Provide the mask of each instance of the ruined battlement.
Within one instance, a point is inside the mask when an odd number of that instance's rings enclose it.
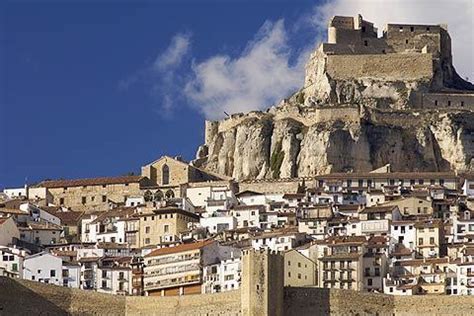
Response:
[[[374,24],[363,19],[361,15],[355,17],[339,16],[334,17],[329,21],[328,28],[328,42],[322,44],[322,51],[327,54],[379,54],[402,53],[406,52],[429,53],[436,57],[440,57],[449,58],[451,49],[449,36],[447,32],[447,26],[443,25],[396,24],[388,24],[384,27],[382,35],[378,37],[378,31]]]

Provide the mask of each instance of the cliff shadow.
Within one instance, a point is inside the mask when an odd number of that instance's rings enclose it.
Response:
[[[5,277],[0,277],[0,315],[69,315],[68,312],[54,303],[18,282],[13,279]],[[67,306],[67,297],[63,297],[63,301]]]

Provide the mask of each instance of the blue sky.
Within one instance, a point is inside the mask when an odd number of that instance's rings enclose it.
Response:
[[[24,1],[2,1],[0,8],[0,187],[22,186],[27,177],[29,183],[48,178],[70,178],[119,175],[139,170],[140,166],[163,155],[181,155],[186,159],[193,159],[197,147],[204,142],[204,120],[222,118],[224,112],[236,112],[266,108],[297,89],[302,83],[306,57],[320,39],[327,17],[333,13],[350,14],[361,12],[369,19],[389,19],[386,6],[374,12],[372,4],[379,0],[336,0],[323,4],[307,0],[191,1]],[[394,9],[416,11],[412,16],[404,17],[429,22],[434,19],[439,22],[439,16],[449,16],[443,6],[426,15],[426,8],[408,9],[406,0],[390,0]],[[467,18],[472,17],[472,1],[454,0],[467,9]],[[461,60],[462,73],[470,75],[473,65]],[[396,15],[398,10],[387,10]]]

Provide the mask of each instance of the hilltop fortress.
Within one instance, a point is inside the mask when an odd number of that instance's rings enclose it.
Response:
[[[206,121],[205,144],[199,148],[194,164],[212,171],[239,179],[258,179],[312,176],[332,172],[365,172],[390,163],[394,171],[474,171],[474,86],[460,77],[452,66],[451,39],[445,25],[388,24],[379,38],[377,28],[360,16],[354,17],[335,16],[328,22],[328,43],[323,43],[312,53],[306,66],[304,87],[287,99],[263,112],[256,111],[245,114],[234,114],[222,121]]]

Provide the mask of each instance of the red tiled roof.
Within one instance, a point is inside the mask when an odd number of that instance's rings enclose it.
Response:
[[[43,181],[37,185],[40,187],[53,188],[67,187],[84,186],[118,184],[137,183],[145,177],[139,176],[120,176],[118,177],[108,177],[90,178],[80,179],[58,180],[51,180]]]
[[[215,242],[214,240],[207,240],[203,241],[186,244],[182,244],[177,246],[158,249],[153,251],[144,257],[152,257],[170,254],[188,251],[200,249],[206,246]]]

